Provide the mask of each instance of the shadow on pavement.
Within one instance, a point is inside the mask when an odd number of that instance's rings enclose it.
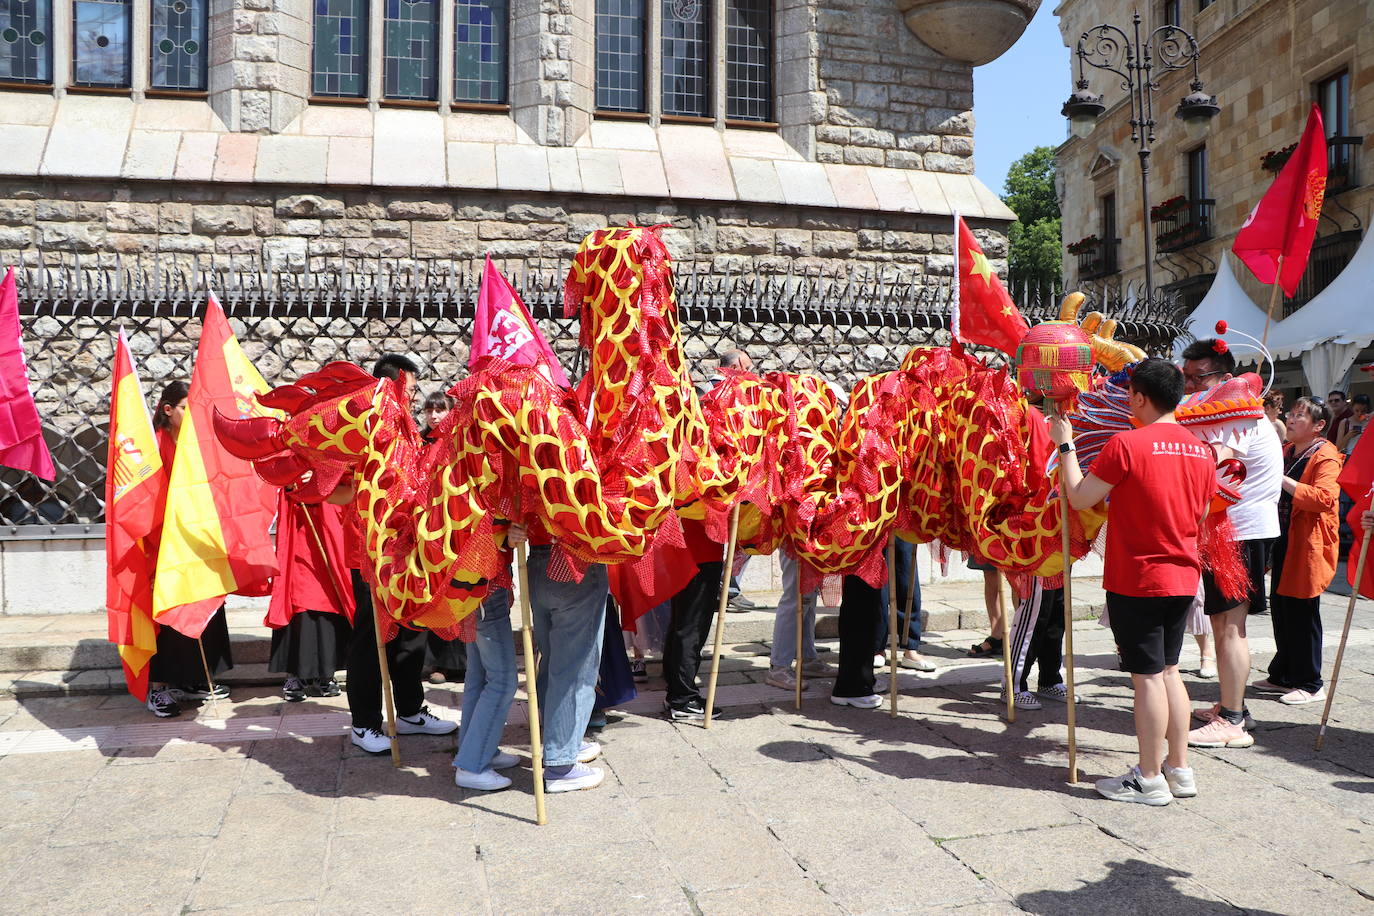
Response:
[[[1070,891],[1039,891],[1022,894],[1015,899],[1016,906],[1028,912],[1047,916],[1134,912],[1167,913],[1173,916],[1208,916],[1212,914],[1234,916],[1237,908],[1221,901],[1209,901],[1189,896],[1174,886],[1170,879],[1194,877],[1190,873],[1137,859],[1106,863],[1110,871],[1106,877]],[[1246,909],[1247,916],[1280,916],[1272,911]],[[1148,909],[1128,907],[1131,900],[1148,901]]]

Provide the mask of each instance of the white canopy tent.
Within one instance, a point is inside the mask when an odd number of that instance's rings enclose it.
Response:
[[[1223,254],[1216,275],[1210,288],[1189,319],[1189,329],[1195,338],[1205,338],[1215,336],[1215,326],[1218,320],[1225,320],[1230,328],[1244,332],[1258,338],[1262,336],[1265,320],[1265,314],[1242,289],[1231,268],[1231,256],[1228,252]],[[1188,343],[1180,338],[1175,345],[1175,355],[1180,355]]]
[[[1271,329],[1268,344],[1275,360],[1300,356],[1309,387],[1315,393],[1323,396],[1345,377],[1360,352],[1374,340],[1374,232],[1367,232],[1352,259],[1334,281],[1312,300]]]

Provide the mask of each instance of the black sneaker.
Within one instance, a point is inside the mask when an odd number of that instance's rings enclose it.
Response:
[[[206,685],[188,685],[172,686],[168,688],[174,698],[181,700],[203,700],[208,699],[225,700],[229,699],[230,693],[229,688],[222,684],[215,684],[212,688]]]
[[[149,691],[146,703],[147,707],[156,717],[163,718],[175,717],[181,715],[181,709],[168,688],[160,688]]]
[[[643,683],[648,681],[647,667],[646,662],[642,659],[631,660],[630,668],[633,679],[636,683]]]
[[[665,700],[664,707],[666,716],[672,721],[705,721],[705,707],[702,701],[693,699],[681,705],[672,705]],[[712,718],[719,718],[722,714],[720,707],[713,707]]]
[[[305,700],[307,695],[306,685],[301,679],[291,675],[285,682],[282,691],[285,700],[289,702],[300,702]]]
[[[327,679],[313,679],[306,683],[306,694],[313,697],[335,697],[340,695],[341,689],[336,679],[331,678]]]

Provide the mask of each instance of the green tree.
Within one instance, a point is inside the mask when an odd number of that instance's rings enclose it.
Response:
[[[1052,146],[1037,146],[1011,164],[1005,183],[1003,200],[1018,216],[1017,222],[1012,224],[1009,234],[1009,274],[1013,279],[1040,283],[1051,283],[1060,280],[1062,250],[1061,217],[1055,190],[1055,152]]]

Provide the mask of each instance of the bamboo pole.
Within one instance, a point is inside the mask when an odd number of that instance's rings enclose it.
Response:
[[[1281,288],[1279,280],[1283,266],[1284,257],[1281,253],[1277,259],[1277,264],[1274,282],[1271,287],[1271,293],[1266,313],[1266,321],[1261,340],[1261,346],[1267,345],[1267,339],[1275,307],[1278,303],[1279,295]]]
[[[1064,562],[1063,577],[1063,610],[1065,621],[1065,684],[1067,692],[1067,721],[1069,784],[1078,783],[1076,732],[1076,704],[1074,662],[1072,592],[1072,558],[1070,548],[1071,527],[1070,518],[1071,508],[1063,479],[1061,462],[1060,498],[1061,502],[1061,539]]]
[[[222,718],[215,693],[215,684],[212,676],[210,670],[202,639],[197,636],[197,641],[203,666],[207,681],[207,686],[209,691],[213,715],[217,718]]]
[[[895,718],[897,713],[898,683],[897,679],[898,665],[898,636],[895,555],[896,534],[892,534],[889,539],[887,550],[889,601],[888,614],[889,618],[890,652],[889,666],[890,674],[889,692],[890,716]]]
[[[1013,607],[1006,599],[1008,587],[1004,576],[999,574],[998,594],[999,602],[1002,606],[1002,634],[1004,689],[1006,709],[1006,722],[1011,723],[1016,722],[1016,713],[1014,701],[1013,667],[1010,634],[1010,626]]]
[[[390,741],[392,762],[394,767],[400,768],[401,764],[396,728],[394,696],[389,671],[389,661],[387,657],[385,644],[382,640],[379,612],[374,599],[372,611],[373,630],[378,656],[378,660],[386,717],[386,731]]]
[[[516,547],[517,570],[521,609],[521,634],[525,671],[525,682],[528,704],[532,764],[536,817],[536,823],[541,826],[547,823],[543,774],[543,751],[537,688],[537,666],[533,647],[532,630],[532,611],[530,602],[526,544],[522,542]]]
[[[1338,650],[1335,660],[1320,725],[1319,733],[1316,739],[1314,750],[1322,750],[1325,734],[1351,625],[1354,611],[1364,573],[1370,540],[1374,533],[1365,529],[1357,564],[1354,582],[1349,601]]]
[[[703,727],[709,728],[712,720],[719,667],[723,645],[723,633],[726,617],[729,579],[731,574],[738,534],[738,527],[740,506],[737,502],[731,511],[728,538],[724,558],[714,641],[713,657],[709,676]]]
[[[803,680],[803,637],[804,615],[804,597],[802,593],[802,559],[796,558],[796,626],[797,630],[795,644],[795,708],[800,711],[802,704]]]

